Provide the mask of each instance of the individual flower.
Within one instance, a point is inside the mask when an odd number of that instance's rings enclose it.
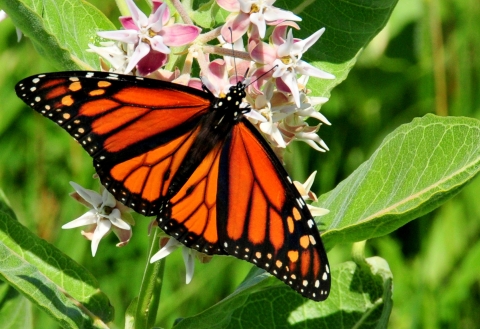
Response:
[[[297,79],[298,74],[326,79],[335,79],[333,75],[317,68],[302,60],[302,55],[318,40],[325,30],[325,27],[319,30],[305,40],[294,39],[293,34],[291,29],[286,32],[289,26],[297,26],[292,22],[277,25],[272,35],[273,46],[263,42],[254,43],[250,48],[250,52],[253,59],[257,62],[265,65],[256,75],[273,70],[272,77],[276,79],[276,86],[280,91],[289,92],[292,96],[297,107],[300,107],[300,91]]]
[[[328,146],[325,143],[318,135],[317,133],[321,125],[321,124],[314,126],[309,126],[305,121],[301,120],[297,125],[289,123],[289,118],[280,123],[279,128],[288,145],[291,141],[296,140],[303,141],[316,150],[322,152],[329,150]]]
[[[116,247],[122,247],[128,243],[132,234],[131,227],[134,223],[132,216],[128,213],[130,209],[117,201],[107,190],[103,190],[102,195],[94,191],[86,189],[73,182],[69,182],[75,190],[71,195],[73,198],[89,208],[88,212],[76,219],[62,226],[63,229],[69,229],[87,225],[89,226],[86,231],[82,231],[82,235],[92,241],[91,246],[92,255],[95,256],[100,240],[112,230],[120,240]]]
[[[288,98],[281,93],[274,90],[274,84],[272,81],[268,81],[264,86],[263,93],[257,96],[252,107],[252,111],[257,111],[267,119],[263,122],[259,122],[258,126],[263,133],[269,137],[270,141],[274,143],[276,147],[285,148],[286,144],[282,134],[278,127],[278,123],[288,115],[287,113],[281,113]]]
[[[180,247],[182,247],[182,254],[184,261],[186,269],[186,284],[190,283],[193,277],[195,261],[195,256],[203,263],[209,262],[212,257],[199,252],[185,246],[172,237],[164,237],[160,239],[160,243],[161,249],[154,255],[150,258],[150,263],[153,263],[169,255],[174,251]]]
[[[136,46],[129,60],[124,73],[128,73],[136,67],[140,75],[147,75],[161,67],[167,62],[170,51],[169,47],[176,46],[182,46],[192,42],[196,39],[200,32],[200,28],[193,25],[181,24],[174,24],[170,22],[170,13],[167,5],[159,1],[153,1],[153,9],[152,14],[148,17],[138,8],[132,0],[126,0],[132,16],[124,16],[120,17],[120,22],[125,29],[116,31],[105,31],[96,33],[101,37],[113,40],[124,42]]]
[[[317,172],[315,170],[303,184],[297,181],[293,182],[300,194],[304,200],[309,200],[316,201],[318,200],[315,194],[310,190],[315,178]],[[311,204],[307,204],[307,206],[313,216],[322,216],[328,214],[330,211],[327,209],[310,205]]]
[[[133,52],[133,47],[128,47],[132,45],[126,45],[124,50],[121,43],[109,42],[101,42],[100,45],[102,46],[96,46],[92,44],[89,44],[89,49],[86,50],[89,52],[93,52],[99,55],[105,60],[110,63],[110,68],[105,67],[102,60],[102,69],[117,73],[121,73],[125,72],[128,64],[128,60],[129,56],[127,56]]]
[[[258,112],[267,119],[262,122],[258,123],[252,120],[252,123],[257,125],[270,141],[276,154],[282,159],[284,150],[287,145],[294,140],[300,140],[306,142],[316,150],[323,152],[329,148],[316,133],[319,129],[321,124],[311,127],[305,120],[309,117],[313,117],[319,120],[323,123],[330,125],[326,117],[317,110],[318,105],[324,104],[329,99],[325,97],[312,97],[307,95],[310,91],[305,88],[308,81],[308,76],[303,76],[298,79],[300,87],[300,108],[295,104],[292,96],[281,91],[275,90],[273,81],[270,79],[265,83],[261,91],[252,86],[252,92],[247,95],[247,98],[255,98],[248,101],[252,104],[252,111]]]
[[[218,5],[224,9],[232,13],[227,17],[226,22],[222,27],[221,32],[223,38],[229,42],[235,42],[245,34],[251,25],[262,39],[265,37],[266,29],[266,25],[273,25],[286,20],[295,21],[301,21],[301,18],[292,13],[292,12],[273,7],[273,3],[277,0],[217,0]]]

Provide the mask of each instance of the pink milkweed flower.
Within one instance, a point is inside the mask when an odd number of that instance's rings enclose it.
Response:
[[[273,25],[286,20],[295,21],[301,21],[301,18],[292,13],[292,12],[273,7],[273,3],[277,0],[217,0],[218,5],[224,9],[232,13],[227,17],[226,22],[222,28],[221,33],[224,39],[228,42],[235,42],[246,33],[249,27],[251,26],[258,31],[260,38],[265,38],[266,25]],[[231,33],[229,28],[233,31]]]
[[[197,38],[200,33],[201,29],[193,25],[183,24],[170,24],[170,13],[167,5],[159,1],[153,1],[153,13],[148,17],[138,8],[132,0],[125,0],[133,16],[124,16],[120,17],[120,22],[125,29],[116,31],[105,31],[96,33],[101,37],[122,42],[135,45],[135,49],[129,60],[125,73],[132,71],[136,66],[139,74],[144,76],[150,74],[167,63],[170,47],[175,46],[182,46],[192,42]]]
[[[325,28],[319,30],[304,40],[293,38],[293,34],[291,29],[286,33],[288,26],[297,26],[292,22],[277,25],[272,35],[273,46],[263,42],[259,42],[253,45],[250,52],[252,58],[257,62],[266,65],[260,69],[256,75],[273,70],[271,76],[276,79],[276,85],[278,90],[291,93],[297,107],[301,106],[300,96],[300,92],[297,79],[298,74],[326,79],[334,79],[335,76],[317,68],[302,60],[301,59],[302,55],[317,41],[324,32]]]

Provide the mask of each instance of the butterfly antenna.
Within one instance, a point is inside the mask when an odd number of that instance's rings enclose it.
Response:
[[[262,74],[253,81],[252,81],[247,85],[245,86],[247,87],[251,85],[262,78],[263,77],[271,72],[279,66],[277,65],[276,65],[270,69]],[[249,67],[246,72],[247,75],[249,69]]]
[[[232,51],[232,55],[234,63],[234,67],[236,80],[237,84],[238,82],[238,76],[236,64],[235,54],[233,38],[233,31],[231,27],[228,27],[228,28],[230,32],[231,39]]]

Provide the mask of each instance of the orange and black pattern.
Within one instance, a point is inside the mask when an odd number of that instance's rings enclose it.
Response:
[[[17,95],[35,110],[58,124],[77,140],[93,158],[95,168],[103,185],[121,202],[143,215],[156,217],[159,226],[186,246],[208,254],[227,254],[250,262],[270,272],[304,296],[317,301],[326,299],[330,290],[330,271],[326,254],[316,225],[305,203],[278,159],[255,127],[242,115],[250,110],[240,107],[245,91],[245,85],[240,82],[223,98],[217,98],[206,89],[202,91],[172,83],[138,77],[99,72],[64,72],[36,75],[25,79],[16,85]]]

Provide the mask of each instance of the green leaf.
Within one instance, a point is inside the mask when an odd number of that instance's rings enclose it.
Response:
[[[217,4],[215,0],[211,0],[201,5],[195,10],[190,13],[193,22],[197,25],[203,28],[207,28],[209,29],[213,28],[214,24],[214,18],[216,14],[220,7]]]
[[[59,69],[68,70],[76,70],[80,69],[89,70],[99,67],[98,55],[86,52],[88,45],[97,39],[96,32],[102,30],[116,30],[115,26],[97,9],[89,3],[79,0],[58,1],[54,0],[36,0],[12,1],[0,0],[0,7],[5,10],[14,23],[26,36],[30,38],[39,53],[52,61]]]
[[[25,329],[34,328],[33,323],[31,305],[27,299],[10,286],[5,283],[0,283],[0,328],[5,329],[16,329],[20,328]]]
[[[68,328],[101,328],[113,318],[113,310],[107,298],[99,289],[96,279],[84,268],[76,263],[53,246],[33,234],[5,212],[0,212],[0,275],[3,279],[31,301],[55,319],[62,326]],[[2,208],[7,206],[2,204]]]
[[[304,39],[323,27],[327,28],[320,39],[301,57],[312,65],[335,75],[335,80],[329,80],[313,78],[309,81],[308,88],[314,91],[311,95],[329,97],[330,91],[347,77],[348,73],[355,63],[360,52],[385,26],[398,0],[375,1],[359,0],[338,2],[322,0],[311,1],[279,0],[273,6],[292,11],[303,19],[299,23],[301,30],[293,30],[293,36],[299,38]]]
[[[384,328],[388,320],[391,308],[392,276],[387,264],[383,259],[376,257],[368,259],[364,265],[360,266],[352,262],[347,262],[332,268],[332,287],[331,294],[325,302],[316,302],[303,298],[297,293],[275,278],[261,270],[256,269],[242,285],[230,296],[198,315],[181,320],[174,328],[179,329],[194,328],[198,329],[207,328],[290,328],[294,327],[309,328]]]
[[[329,247],[339,243],[360,241],[388,234],[405,224],[431,211],[456,194],[478,173],[480,166],[480,121],[471,118],[457,117],[440,117],[429,114],[400,127],[388,135],[371,157],[333,190],[319,198],[318,205],[330,210],[329,214],[320,218],[327,228],[321,239]]]

